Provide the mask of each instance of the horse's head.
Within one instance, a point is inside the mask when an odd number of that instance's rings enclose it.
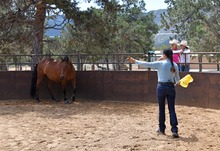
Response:
[[[72,65],[71,60],[70,62],[68,56],[65,56],[62,60],[60,64],[61,70],[60,77],[62,80],[66,78],[69,70],[70,70],[72,66],[70,65]]]

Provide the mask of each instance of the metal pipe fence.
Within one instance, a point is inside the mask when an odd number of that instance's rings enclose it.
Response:
[[[133,64],[127,63],[127,56],[131,56],[137,59],[147,61],[151,61],[149,62],[155,61],[162,56],[161,52],[156,51],[156,52],[147,54],[141,53],[120,53],[102,54],[100,53],[94,54],[79,53],[75,54],[68,54],[68,55],[77,71],[87,70],[85,71],[94,70],[116,71],[131,70],[146,70],[140,66]],[[34,65],[37,63],[33,62],[33,57],[44,58],[42,57],[47,57],[59,60],[59,59],[63,57],[67,54],[47,55],[38,55],[30,54],[32,55],[21,54],[17,55],[5,54],[0,54],[0,71],[17,71],[32,70]],[[220,52],[193,52],[190,53],[191,63],[186,63],[190,65],[190,71],[199,72],[219,72],[219,68]]]

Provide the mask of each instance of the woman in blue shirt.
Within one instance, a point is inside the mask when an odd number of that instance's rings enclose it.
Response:
[[[165,102],[167,98],[170,118],[170,122],[172,135],[175,139],[179,137],[178,132],[178,122],[175,110],[175,98],[176,96],[175,85],[173,84],[178,83],[179,79],[180,80],[178,68],[177,64],[173,62],[173,51],[170,49],[165,49],[163,52],[163,59],[162,61],[148,62],[135,60],[135,59],[131,57],[127,58],[130,63],[135,63],[139,65],[142,65],[147,68],[153,68],[157,69],[158,80],[157,91],[157,96],[159,107],[159,128],[157,131],[157,133],[165,135],[165,131],[166,127],[165,122]]]

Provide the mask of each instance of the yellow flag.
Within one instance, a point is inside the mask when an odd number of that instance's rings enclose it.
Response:
[[[182,78],[179,82],[182,87],[187,88],[189,83],[193,82],[193,79],[191,75],[189,74],[186,75],[186,76]]]

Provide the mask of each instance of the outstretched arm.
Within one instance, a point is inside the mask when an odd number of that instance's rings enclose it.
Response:
[[[165,60],[165,59],[162,55],[157,61]]]
[[[137,61],[135,59],[129,56],[127,59],[128,62],[131,63],[135,63]]]
[[[130,57],[128,57],[127,60],[129,63],[133,63],[144,66],[144,67],[149,68],[159,68],[159,67],[161,63],[160,61],[150,62],[135,60],[134,58]]]

